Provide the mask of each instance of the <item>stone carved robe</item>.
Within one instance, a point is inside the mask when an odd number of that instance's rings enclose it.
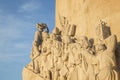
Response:
[[[84,53],[86,54],[84,54],[85,56],[88,60],[86,61],[89,61],[89,66],[90,64],[97,65],[98,69],[97,67],[97,70],[94,69],[96,68],[92,69],[95,70],[91,72],[93,72],[93,74],[94,75],[89,75],[89,80],[94,80],[92,79],[99,80],[118,80],[118,74],[116,70],[116,64],[115,53],[114,49],[115,50],[116,39],[115,36],[112,36],[110,37],[106,40],[107,44],[107,50],[106,50],[102,52],[96,56],[92,55],[85,51]],[[94,72],[94,71],[97,71],[97,73]]]
[[[118,75],[114,68],[116,67],[114,57],[113,56],[109,56],[109,54],[112,52],[108,52],[106,51],[102,53],[97,56],[97,58],[99,62],[98,64],[99,68],[99,72],[97,76],[97,80],[118,80]]]
[[[97,80],[118,80],[118,72],[116,70],[116,63],[115,52],[116,40],[116,36],[114,35],[112,36],[109,37],[109,38],[105,40],[107,48],[107,50],[97,56],[98,62],[99,60],[98,66],[99,64],[99,72],[97,78]]]
[[[88,66],[86,61],[86,57],[85,59],[84,55],[80,54],[83,53],[81,51],[80,44],[76,43],[72,45],[72,50],[71,48],[74,59],[71,60],[73,60],[72,63],[74,60],[74,64],[77,66],[74,67],[73,65],[73,70],[71,72],[69,76],[70,77],[69,80],[88,80],[86,72],[87,72],[87,68]]]
[[[62,47],[62,46],[61,42],[57,41],[58,40],[53,40],[53,44],[51,49],[53,54],[53,58],[54,66],[53,76],[53,80],[59,80],[60,76],[58,75],[60,75],[59,71],[61,68],[62,61],[61,57],[62,49],[61,51]]]

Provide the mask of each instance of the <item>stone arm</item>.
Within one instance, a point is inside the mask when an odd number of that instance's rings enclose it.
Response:
[[[39,32],[37,31],[36,30],[34,37],[34,41],[35,43],[38,39]]]
[[[60,48],[58,56],[61,57],[62,55],[62,50]]]
[[[51,54],[51,50],[49,49],[48,48],[45,54],[46,56],[50,54]]]
[[[106,39],[105,40],[104,42],[107,48],[107,51],[110,52],[115,52],[117,41],[117,39],[115,35],[112,35]]]
[[[46,32],[49,33],[49,29],[50,28],[46,27]]]
[[[82,57],[83,55],[86,59],[87,63],[96,65],[97,63],[98,65],[98,61],[97,57],[92,54],[88,51],[87,50],[83,50],[81,51]]]
[[[39,54],[37,55],[36,55],[31,59],[33,60],[39,56]]]
[[[65,53],[62,55],[62,59],[63,61],[67,61],[68,59],[68,57],[69,53],[67,53],[69,52]]]
[[[33,45],[32,52],[30,56],[31,59],[33,60],[40,55],[40,53],[38,48],[34,43]]]
[[[42,43],[42,32],[38,31],[36,31],[35,34],[33,44],[37,45],[37,46],[41,45],[39,44]]]
[[[63,54],[62,55],[62,59],[63,61],[67,61],[69,56],[69,52],[70,52],[69,48],[64,48]]]
[[[30,57],[32,60],[33,60],[39,56],[39,55],[40,54],[36,55],[31,54]]]
[[[33,47],[31,51],[30,58],[32,59],[34,55],[33,52]]]
[[[116,66],[116,61],[115,52],[117,43],[117,39],[115,35],[113,35],[109,36],[106,40],[105,38],[105,41],[104,41],[107,48],[108,49],[104,52],[107,56],[109,60],[111,60],[112,67],[113,66],[117,67]]]
[[[32,47],[32,51],[30,57],[32,60],[39,56],[40,54],[40,52],[39,47],[42,40],[42,36],[39,31],[36,31],[35,34],[33,43]]]

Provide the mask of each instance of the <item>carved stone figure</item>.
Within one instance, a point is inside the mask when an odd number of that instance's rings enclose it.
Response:
[[[84,54],[89,60],[86,61],[90,61],[91,59],[91,62],[88,62],[94,65],[97,65],[97,68],[93,68],[95,69],[93,70],[97,72],[92,72],[95,74],[89,77],[92,77],[92,80],[94,79],[97,80],[118,80],[118,72],[116,70],[116,66],[115,51],[116,42],[116,38],[115,36],[111,36],[105,40],[105,44],[107,48],[105,48],[105,46],[101,44],[100,45],[96,45],[96,49],[97,55],[95,56],[92,55],[87,52],[82,52],[86,54]]]
[[[53,59],[54,65],[54,69],[53,76],[53,80],[59,80],[60,78],[59,74],[60,76],[60,71],[62,67],[62,57],[61,59],[62,53],[62,43],[60,42],[55,34],[51,34],[51,36],[53,40],[53,44],[52,49],[53,55],[54,61]]]
[[[80,49],[80,44],[76,43],[74,43],[70,45],[70,50],[68,63],[69,67],[68,80],[75,80],[73,79],[78,80],[79,80],[78,77],[79,76],[78,73],[77,66],[79,65],[80,67],[81,62],[81,58],[80,51],[81,47]]]
[[[33,64],[33,69],[35,73],[39,73],[38,64],[38,63],[35,59],[39,56],[41,52],[41,48],[39,47],[41,47],[42,39],[42,34],[43,30],[42,25],[41,27],[38,23],[36,26],[36,28],[39,30],[35,32],[35,35],[32,48],[32,52],[30,56],[32,60]]]
[[[63,66],[61,70],[60,71],[60,80],[67,80],[67,79],[69,72],[68,70],[70,61],[70,56],[71,50],[70,49],[70,45],[72,42],[70,36],[63,36],[62,40],[63,42],[63,51],[62,56]]]
[[[119,44],[116,48],[117,41],[116,36],[110,34],[110,30],[106,28],[106,23],[102,21],[98,29],[98,42],[96,41],[97,44],[90,43],[90,41],[86,36],[82,36],[78,37],[74,36],[76,31],[74,27],[71,27],[66,18],[63,19],[66,21],[60,24],[67,30],[64,30],[62,34],[61,34],[60,30],[56,27],[53,31],[53,32],[49,34],[48,32],[49,32],[47,25],[43,23],[41,24],[37,24],[36,28],[37,26],[38,31],[36,31],[35,36],[32,47],[32,52],[30,58],[31,56],[32,62],[32,69],[35,75],[39,76],[42,80],[120,80],[120,55]],[[30,69],[28,65],[27,67],[29,69]]]
[[[42,30],[43,32],[45,29],[45,32],[49,33],[49,28],[48,30],[47,24],[43,23],[39,23],[41,24],[37,23],[36,27],[40,30],[38,31]]]
[[[37,24],[36,27],[38,29],[35,33],[35,35],[32,48],[32,52],[30,56],[31,60],[32,58],[33,66],[33,70],[35,73],[39,73],[39,65],[38,67],[39,64],[37,60],[35,59],[40,55],[41,51],[41,50],[43,38],[42,34],[43,34],[44,29],[47,29],[46,33],[50,32],[49,31],[49,30],[46,24],[44,23],[40,23],[42,24]]]
[[[99,71],[97,75],[97,79],[100,80],[118,80],[118,74],[116,70],[117,67],[116,66],[115,49],[116,45],[117,42],[116,37],[114,34],[113,36],[111,36],[105,40],[105,44],[107,48],[108,49],[104,50],[104,46],[98,46],[99,50],[98,48],[99,51],[96,53],[98,54],[97,58],[99,62],[98,67],[99,65]]]
[[[89,75],[93,75],[92,72],[93,74],[92,69],[93,69],[91,65],[89,65],[89,61],[87,56],[86,58],[85,55],[90,54],[92,54],[92,51],[90,49],[91,45],[90,42],[89,42],[87,37],[83,36],[81,37],[80,37],[79,41],[81,45],[81,48],[79,52],[79,56],[81,59],[81,61],[79,65],[77,65],[77,68],[76,68],[78,72],[78,80],[86,80],[90,79]],[[89,74],[90,71],[91,74]],[[87,52],[87,53],[86,54],[86,52]],[[80,76],[82,77],[79,77]],[[93,78],[93,80],[94,80],[94,79]]]
[[[41,63],[40,66],[42,67],[39,67],[41,74],[40,72],[41,77],[42,75],[45,80],[51,80],[51,68],[53,67],[52,56],[53,56],[51,52],[51,48],[52,42],[48,33],[44,32],[42,47],[42,52],[41,50],[42,53],[39,59],[38,58],[39,63]],[[40,59],[41,57],[44,59]]]
[[[48,63],[45,55],[43,53],[40,57],[39,55],[39,59],[38,59],[40,64],[39,67],[40,72],[39,75],[41,77],[45,80],[51,80],[51,76],[50,78],[51,73],[49,69],[48,68],[47,62]]]

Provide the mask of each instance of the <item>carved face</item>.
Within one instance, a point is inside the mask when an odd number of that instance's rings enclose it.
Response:
[[[98,52],[99,51],[105,50],[106,49],[104,44],[99,44],[95,46],[96,51]]]
[[[40,31],[43,31],[42,26],[41,24],[36,24],[36,28]]]
[[[91,47],[91,45],[87,38],[87,37],[84,36],[82,37],[81,38],[79,41],[82,47],[86,49],[86,48]]]
[[[84,41],[83,42],[83,47],[86,48],[90,47],[90,43],[86,40]]]

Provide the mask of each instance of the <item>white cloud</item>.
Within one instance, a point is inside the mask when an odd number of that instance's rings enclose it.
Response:
[[[24,23],[22,20],[16,18],[16,17],[9,15],[0,15],[0,35],[1,33],[0,40],[0,48],[2,45],[1,44],[5,45],[2,43],[7,43],[7,41],[10,41],[21,37],[22,35],[22,31],[21,27],[22,29],[21,25],[22,27]]]
[[[31,23],[26,21],[23,20],[25,19],[22,19],[13,15],[9,15],[3,14],[1,15],[0,16],[0,62],[7,62],[14,61],[18,61],[18,58],[20,62],[21,60],[21,58],[27,56],[29,53],[30,55],[31,41],[31,37],[27,35],[29,34],[30,33],[25,31],[32,30],[29,26],[31,26]],[[27,33],[28,33],[28,34],[24,34]],[[29,56],[28,57],[29,59]]]
[[[37,10],[41,8],[41,3],[39,3],[34,1],[31,1],[27,2],[20,6],[20,9],[17,11],[22,12],[31,12]]]
[[[20,19],[20,18],[13,15],[0,15],[0,32],[1,36],[0,37],[1,38],[0,41],[7,38],[7,39],[11,40],[12,39],[23,37],[24,32],[25,34],[25,29],[29,29],[31,27],[28,27],[32,25],[32,23],[28,22],[23,19]]]

